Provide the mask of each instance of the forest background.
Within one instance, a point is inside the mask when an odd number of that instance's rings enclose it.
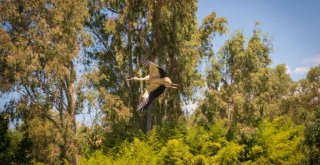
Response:
[[[272,65],[273,40],[271,36],[263,32],[259,22],[252,22],[251,34],[245,35],[242,29],[229,31],[228,19],[213,11],[201,20],[197,18],[198,4],[196,0],[173,1],[165,0],[150,1],[146,0],[71,0],[67,1],[53,0],[5,0],[0,2],[0,82],[1,106],[0,117],[0,162],[6,164],[249,164],[320,164],[320,67],[319,62],[308,70],[306,76],[293,82],[287,64]],[[157,63],[166,70],[174,82],[179,84],[179,90],[166,90],[162,96],[153,102],[152,107],[146,111],[136,111],[139,100],[147,85],[146,83],[128,82],[126,78],[133,75],[140,76],[148,74],[148,69],[139,64],[137,59],[148,59]],[[220,37],[227,38],[220,47],[214,47],[215,40]]]

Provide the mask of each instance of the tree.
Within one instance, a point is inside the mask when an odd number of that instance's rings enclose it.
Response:
[[[60,160],[66,159],[72,163],[76,163],[77,155],[77,151],[74,149],[77,144],[74,136],[76,132],[76,122],[75,118],[80,104],[77,100],[75,89],[76,74],[75,63],[76,58],[79,54],[82,38],[81,34],[84,21],[87,15],[86,5],[86,1],[46,1],[42,0],[34,1],[25,1],[15,0],[11,1],[1,1],[0,8],[0,37],[1,43],[0,47],[1,61],[1,92],[13,92],[20,97],[16,104],[16,108],[26,127],[30,128],[27,120],[32,120],[35,116],[39,116],[44,122],[49,122],[54,125],[54,129],[62,136],[57,142],[61,152]]]
[[[230,39],[226,41],[225,46],[222,47],[217,55],[211,57],[211,66],[208,70],[207,84],[209,89],[206,93],[206,99],[200,104],[199,113],[204,115],[210,123],[216,120],[226,118],[229,126],[229,135],[232,140],[237,129],[237,125],[244,128],[241,132],[248,129],[251,130],[260,123],[267,112],[267,108],[270,83],[269,77],[270,73],[268,66],[271,62],[269,55],[271,48],[268,38],[262,36],[260,31],[257,26],[249,40],[247,46],[245,44],[245,38],[241,32],[237,31]]]
[[[97,90],[105,89],[105,93],[111,97],[117,98],[117,103],[123,107],[118,109],[118,111],[112,111],[102,108],[109,120],[105,122],[107,126],[114,129],[122,127],[123,133],[127,130],[137,132],[140,128],[146,132],[150,131],[152,125],[161,125],[164,120],[170,120],[172,125],[176,125],[175,121],[178,121],[182,114],[181,107],[183,100],[188,100],[192,95],[194,88],[200,84],[200,75],[195,69],[202,54],[200,50],[201,42],[205,43],[212,34],[221,33],[225,32],[226,22],[224,18],[216,18],[215,13],[211,14],[203,26],[199,29],[196,28],[196,1],[190,0],[181,2],[161,0],[159,1],[136,1],[129,0],[125,1],[112,1],[108,2],[98,1],[90,1],[90,18],[86,25],[90,32],[93,34],[96,41],[92,48],[87,49],[87,55],[94,60],[90,62],[96,62],[95,77],[94,85]],[[125,81],[127,76],[140,75],[144,75],[148,73],[147,69],[142,69],[136,59],[146,59],[154,61],[165,68],[169,75],[171,75],[173,82],[179,83],[179,91],[167,90],[163,97],[153,103],[154,107],[145,112],[139,112],[135,111],[139,98],[145,88],[143,83],[130,83]],[[121,114],[128,114],[129,112],[133,116],[130,120],[130,124],[123,122],[120,125],[113,121]],[[102,99],[102,102],[107,104],[109,102]],[[131,111],[126,111],[128,107]],[[132,125],[127,127],[124,125]]]
[[[10,155],[8,152],[10,144],[11,139],[10,138],[8,135],[9,119],[7,114],[3,112],[0,112],[0,146],[0,150],[2,151],[0,155],[0,161],[6,164],[8,164],[12,161],[12,157],[8,156]]]
[[[301,95],[303,102],[300,104],[304,105],[305,109],[308,113],[306,114],[308,114],[307,118],[305,122],[307,128],[306,129],[306,143],[308,146],[309,160],[309,164],[318,164],[320,159],[320,149],[319,151],[320,145],[320,126],[320,104],[319,100],[320,96],[319,90],[320,92],[320,65],[319,65],[310,69],[308,73],[307,74],[306,79],[301,81],[302,91],[302,95]]]

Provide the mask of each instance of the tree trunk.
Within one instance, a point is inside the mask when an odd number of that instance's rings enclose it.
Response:
[[[60,160],[66,159],[67,152],[66,149],[67,140],[66,135],[66,131],[64,125],[65,124],[64,121],[64,101],[63,97],[64,99],[63,89],[63,85],[62,85],[63,83],[60,84],[59,95],[59,104],[58,108],[59,114],[59,120],[60,120],[59,122],[62,133],[63,139],[63,143],[59,145],[61,151],[60,154]],[[61,163],[62,165],[62,162]]]
[[[68,94],[70,98],[69,109],[70,116],[71,122],[71,126],[73,133],[76,133],[76,116],[75,101],[75,95],[74,82],[70,83],[68,90],[69,94]]]
[[[146,133],[150,132],[152,127],[152,122],[151,109],[147,109],[146,120]]]
[[[132,9],[131,1],[128,1],[128,6],[129,10],[128,15],[128,30],[127,35],[128,39],[127,52],[129,56],[129,75],[132,76],[133,76],[133,66],[132,61],[133,63],[132,58],[132,38],[133,24],[132,15],[132,11],[131,7]]]
[[[66,112],[64,133],[63,134],[65,139],[64,140],[66,153],[66,157],[70,164],[77,164],[77,157],[78,157],[76,148],[75,147],[77,146],[76,141],[73,136],[76,134],[76,109],[75,105],[76,103],[74,82],[75,80],[75,74],[74,65],[72,61],[70,61],[69,64],[69,70],[70,74],[69,76],[65,78],[65,93],[67,101],[67,107]]]
[[[153,36],[152,38],[151,53],[148,58],[149,60],[153,60],[158,56],[159,46],[158,48],[159,40],[159,33],[160,29],[159,24],[161,9],[163,5],[163,1],[161,0],[157,1],[154,1],[153,7],[152,22],[152,32]],[[152,119],[151,106],[148,110],[147,108],[146,117],[146,132],[149,132],[152,128]]]
[[[154,5],[152,17],[152,36],[153,34],[152,43],[151,54],[149,55],[149,59],[152,60],[154,60],[158,55],[158,51],[159,37],[159,32],[160,30],[159,23],[161,11],[161,9],[163,5],[163,1],[161,0],[158,1],[157,3],[155,0],[153,5]]]

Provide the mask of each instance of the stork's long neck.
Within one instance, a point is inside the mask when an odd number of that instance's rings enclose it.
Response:
[[[145,81],[149,80],[149,75],[143,78],[134,77],[133,80],[144,81]]]

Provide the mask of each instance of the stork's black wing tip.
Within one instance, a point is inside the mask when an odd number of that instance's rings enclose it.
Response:
[[[150,61],[145,59],[139,59],[139,63],[146,66],[150,64]]]

